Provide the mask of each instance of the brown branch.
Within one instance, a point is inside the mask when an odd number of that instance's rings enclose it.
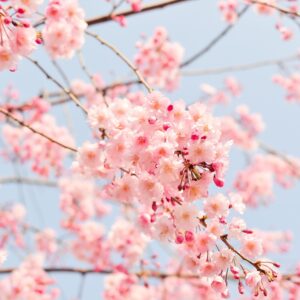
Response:
[[[124,54],[121,52],[108,42],[102,38],[98,35],[94,33],[87,31],[86,30],[86,34],[94,38],[103,45],[107,47],[113,51],[117,56],[119,56],[136,75],[138,79],[145,87],[150,94],[153,90],[146,81],[143,77],[139,71]]]
[[[86,109],[79,100],[72,92],[68,90],[54,78],[38,63],[38,61],[31,59],[33,58],[27,57],[27,59],[33,63],[36,67],[42,71],[42,72],[46,77],[46,78],[50,80],[62,90],[65,94],[69,96],[74,103],[79,107],[87,114],[87,110]]]
[[[113,89],[120,86],[129,86],[135,84],[143,84],[139,81],[141,80],[129,80],[125,82],[116,82],[106,86],[103,88],[102,89],[98,89],[98,92],[105,93],[109,90]],[[67,96],[63,97],[59,97],[62,94],[55,92],[53,93],[51,93],[48,95],[46,97],[58,97],[57,99],[52,99],[54,100],[49,101],[50,105],[54,106],[66,103],[71,101],[70,97]],[[84,97],[84,95],[77,95],[78,98]],[[43,97],[44,97],[46,96],[41,95]]]
[[[60,146],[64,148],[73,152],[77,152],[77,149],[70,146],[64,144],[56,140],[44,133],[34,128],[30,125],[26,123],[19,119],[9,112],[1,107],[0,108],[0,113],[19,124],[20,126],[25,127],[34,133],[35,133],[43,137],[51,142]]]
[[[130,273],[128,274],[136,276],[140,278],[154,278],[163,280],[164,279],[172,277],[189,280],[196,279],[201,279],[201,275],[197,274],[190,274],[177,272],[173,273],[160,272],[152,270],[142,270],[144,271]],[[48,267],[43,270],[48,273],[64,273],[79,274],[84,276],[89,274],[108,275],[119,273],[119,272],[111,270],[100,270],[84,268],[62,267]],[[282,281],[288,281],[292,282],[296,284],[300,284],[297,280],[300,276],[297,274],[284,274],[280,277]],[[4,268],[0,270],[0,275],[10,274],[17,269],[15,268]],[[231,276],[229,279],[233,279]]]
[[[201,57],[205,54],[215,45],[233,28],[235,24],[229,24],[215,37],[210,41],[208,45],[207,45],[202,49],[200,51],[193,55],[182,63],[179,67],[183,68],[194,62],[196,60]],[[249,8],[249,7],[247,4],[238,14],[238,16],[239,18],[243,16]]]
[[[189,70],[183,71],[180,73],[184,76],[198,76],[215,74],[219,74],[223,73],[249,70],[259,68],[266,67],[264,66],[278,65],[292,61],[299,60],[299,54],[295,54],[295,55],[280,59],[276,59],[260,61],[252,63],[224,67],[214,68],[205,69],[201,70]]]
[[[258,141],[258,144],[261,149],[266,152],[277,157],[278,157],[289,165],[292,169],[292,170],[296,171],[296,175],[299,179],[300,177],[300,170],[298,170],[295,168],[295,164],[291,158],[268,145],[260,141]]]
[[[300,13],[296,11],[294,11],[281,7],[278,6],[268,2],[255,0],[250,0],[250,3],[265,6],[271,8],[278,11],[279,12],[283,14],[289,15],[293,17],[300,17]]]
[[[74,273],[83,275],[90,274],[97,274],[108,275],[116,273],[118,273],[112,270],[104,270],[88,269],[82,268],[62,267],[59,267],[55,268],[44,268],[45,272],[52,273]],[[142,272],[137,272],[131,273],[131,274],[141,278],[144,277],[149,277],[163,279],[169,277],[177,277],[184,278],[188,279],[199,278],[199,275],[188,274],[168,273],[163,273],[155,271],[140,271]],[[6,268],[4,269],[0,269],[0,274],[8,274],[14,271],[16,269],[12,268]]]
[[[260,262],[254,262],[249,259],[242,254],[236,249],[234,247],[228,240],[228,235],[226,234],[221,236],[220,235],[220,239],[227,247],[229,249],[232,251],[242,259],[254,267],[255,269],[263,274],[267,275],[267,272],[263,269],[260,266]],[[201,218],[199,218],[199,221],[202,226],[206,228],[207,227],[206,220],[207,217],[205,216]]]
[[[257,262],[254,262],[249,259],[242,254],[232,246],[228,240],[228,236],[226,235],[224,235],[220,237],[221,240],[227,247],[229,249],[238,255],[241,259],[245,261],[254,267],[255,267],[256,270],[266,275],[266,271],[259,266],[261,265]]]
[[[185,2],[192,1],[190,0],[168,0],[166,1],[159,1],[154,3],[148,4],[143,6],[140,11],[134,11],[131,9],[126,9],[112,15],[111,13],[101,16],[94,17],[86,20],[86,23],[90,26],[96,25],[102,23],[113,21],[112,17],[116,17],[123,16],[127,17],[136,15],[150,11],[158,9],[161,9],[168,6]],[[45,17],[37,22],[33,25],[36,28],[44,24],[45,22]]]
[[[54,181],[50,181],[37,178],[18,177],[3,177],[1,178],[0,179],[0,184],[18,184],[37,185],[41,185],[51,187],[57,187],[57,183]]]
[[[168,0],[166,1],[159,1],[154,3],[148,4],[143,6],[140,11],[136,12],[131,9],[124,10],[112,15],[111,14],[103,15],[105,16],[96,17],[89,19],[86,20],[86,21],[89,27],[90,26],[106,22],[112,21],[112,16],[115,17],[123,16],[127,17],[129,16],[136,15],[153,10],[160,9],[174,4],[178,4],[183,2],[192,1],[190,0]]]

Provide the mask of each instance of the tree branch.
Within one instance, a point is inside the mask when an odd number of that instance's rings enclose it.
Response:
[[[281,7],[278,6],[268,2],[255,0],[250,0],[250,3],[265,6],[271,8],[272,8],[283,14],[289,15],[293,17],[300,17],[300,13],[296,11],[289,10],[285,8]]]
[[[41,70],[44,75],[56,85],[66,94],[70,97],[73,102],[79,107],[87,114],[87,111],[85,107],[81,104],[79,100],[72,92],[68,90],[54,78],[38,63],[38,61],[31,59],[33,58],[27,57],[27,59],[33,63],[37,68]]]
[[[239,65],[223,67],[206,69],[198,70],[189,70],[183,71],[180,73],[184,76],[198,76],[215,74],[219,74],[228,72],[241,71],[249,70],[263,67],[267,66],[276,65],[282,64],[287,62],[299,60],[299,54],[295,54],[295,55],[280,59],[276,59],[260,61],[252,63],[243,64]]]
[[[191,274],[176,272],[177,273],[172,273],[160,272],[152,270],[145,270],[143,271],[130,273],[129,275],[134,275],[140,278],[149,278],[164,279],[172,277],[189,280],[194,279],[199,279],[202,277],[198,274]],[[91,274],[108,275],[119,273],[119,272],[111,270],[100,270],[84,268],[60,267],[48,267],[43,270],[48,273],[67,273],[85,275]],[[299,278],[300,276],[297,274],[284,274],[280,276],[282,281],[288,281],[292,282],[296,284],[300,284]],[[0,275],[10,274],[17,269],[13,268],[4,268],[0,270]]]
[[[13,184],[17,183],[18,184],[37,185],[41,185],[51,187],[57,187],[57,183],[54,181],[50,181],[37,178],[18,177],[3,177],[1,178],[0,179],[0,184]]]
[[[198,52],[183,62],[180,66],[182,68],[183,68],[194,62],[196,60],[201,57],[205,54],[215,45],[233,28],[235,24],[229,24],[214,38],[211,41],[211,42]],[[244,15],[249,8],[249,7],[247,4],[238,14],[239,19],[243,15]]]
[[[98,35],[94,33],[87,31],[86,30],[86,34],[94,38],[102,44],[110,49],[125,62],[128,66],[136,75],[139,80],[145,87],[150,94],[153,90],[146,81],[143,77],[139,71],[124,54],[121,52],[108,42],[102,38]]]
[[[184,2],[191,1],[192,0],[169,0],[165,1],[159,1],[154,3],[148,4],[143,6],[140,11],[136,12],[131,9],[124,10],[112,15],[111,14],[103,15],[105,16],[96,17],[89,19],[86,20],[88,26],[91,26],[102,23],[112,21],[112,16],[115,17],[123,16],[127,17],[130,16],[135,15],[153,10],[164,8],[164,7]]]
[[[77,152],[77,149],[70,146],[64,144],[54,139],[48,135],[34,128],[30,125],[26,123],[19,119],[9,112],[1,107],[0,108],[0,113],[19,124],[20,126],[25,127],[34,133],[39,135],[43,137],[51,142],[60,146],[64,148],[73,152]]]

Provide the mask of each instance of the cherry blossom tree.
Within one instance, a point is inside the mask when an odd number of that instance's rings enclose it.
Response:
[[[158,20],[152,31],[145,32],[141,20],[139,31],[141,35],[133,46],[135,53],[129,55],[104,36],[108,25],[125,35],[130,28],[130,19],[168,10],[175,6],[195,5],[192,0],[167,0],[146,2],[141,0],[109,0],[105,3],[92,2],[106,13],[100,16],[96,10],[89,16],[87,2],[74,0],[0,0],[0,75],[28,79],[35,92],[30,98],[25,97],[23,87],[5,82],[0,101],[1,143],[1,156],[0,255],[0,300],[44,300],[69,299],[64,294],[65,276],[72,275],[72,299],[84,299],[85,290],[93,274],[98,282],[92,285],[92,299],[120,300],[195,299],[247,299],[300,300],[300,264],[288,262],[293,232],[282,228],[281,220],[272,218],[272,201],[277,201],[278,189],[293,189],[300,177],[300,159],[268,144],[262,137],[266,130],[272,131],[272,124],[267,126],[262,114],[253,110],[242,101],[244,90],[238,72],[252,69],[258,72],[266,66],[277,66],[278,70],[269,77],[275,92],[285,92],[282,101],[299,109],[300,91],[299,56],[296,48],[293,55],[248,63],[198,69],[192,67],[227,38],[247,14],[251,14],[251,22],[262,19],[272,23],[279,45],[296,41],[300,23],[300,6],[297,0],[229,0],[211,1],[224,29],[216,33],[208,26],[202,29],[190,28],[187,33],[192,36],[195,46],[199,45],[199,31],[206,30],[212,38],[192,55]],[[269,231],[256,225],[255,212],[262,206],[268,207],[268,218],[276,227]],[[112,71],[110,59],[106,61],[95,54],[95,49],[106,49],[118,63],[118,68]],[[105,80],[105,68],[96,70],[89,63],[92,55],[92,61],[100,60],[113,73],[111,81]],[[222,85],[213,85],[202,80],[201,75],[223,74]],[[190,100],[179,88],[187,80],[195,98]],[[46,209],[50,222],[39,222],[46,201],[51,201],[51,209]],[[37,195],[27,201],[25,196],[32,187]],[[74,74],[68,65],[79,68],[81,77]],[[243,157],[243,163],[237,168],[234,160]],[[245,216],[253,210],[251,223]],[[232,47],[237,47],[238,40],[231,40]],[[34,197],[38,197],[39,205],[35,205]],[[45,85],[37,86],[41,78]],[[283,137],[273,132],[281,142]],[[284,204],[290,206],[288,196]],[[124,39],[121,44],[131,42]],[[263,42],[268,43],[268,35]]]

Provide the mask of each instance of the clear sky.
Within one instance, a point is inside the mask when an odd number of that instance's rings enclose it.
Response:
[[[169,95],[174,100],[181,98],[193,103],[201,95],[199,86],[204,82],[220,87],[226,75],[237,76],[243,87],[242,96],[234,102],[232,107],[226,108],[227,112],[240,103],[246,103],[253,111],[262,113],[267,129],[259,136],[262,141],[285,153],[300,156],[300,130],[299,105],[287,103],[284,98],[284,92],[271,81],[272,75],[281,71],[276,66],[271,66],[260,69],[223,74],[184,78],[178,91]],[[100,24],[90,29],[99,33],[127,55],[132,58],[135,52],[135,43],[143,32],[150,36],[157,25],[166,27],[172,40],[180,43],[185,49],[185,57],[189,57],[203,47],[227,25],[221,19],[216,0],[200,0],[181,4],[128,18],[128,27],[122,28],[115,23]],[[233,30],[203,57],[187,68],[187,70],[226,66],[288,56],[298,51],[299,41],[298,27],[286,19],[286,23],[293,28],[296,33],[294,40],[282,43],[279,33],[274,29],[278,16],[267,17],[259,16],[251,9],[242,17]],[[277,257],[288,271],[299,259],[300,247],[300,220],[299,216],[300,206],[299,192],[300,187],[297,183],[294,188],[289,190],[275,189],[275,200],[268,206],[247,212],[246,217],[248,225],[268,230],[292,230],[294,234],[294,242],[290,253],[284,257]],[[58,192],[47,188],[9,186],[1,188],[1,202],[23,199],[28,206],[30,222],[38,226],[58,228],[60,217],[58,210]],[[100,73],[107,82],[126,77],[130,73],[127,67],[122,64],[118,58],[107,49],[87,38],[87,43],[83,50],[90,71]],[[34,66],[24,60],[16,73],[0,72],[0,90],[12,82],[19,90],[23,100],[35,95],[42,89],[56,89]],[[55,108],[54,112],[62,125],[66,120],[70,123],[79,145],[85,140],[91,137],[81,113],[70,104],[65,108]],[[63,289],[62,299],[74,299],[77,293],[79,275],[58,275],[59,287]],[[101,275],[86,277],[83,300],[101,299],[98,295],[101,289]],[[108,7],[105,1],[93,0],[80,0],[81,5],[90,17],[107,13]],[[61,63],[70,79],[84,78],[76,58],[71,61]],[[244,163],[244,156],[238,151],[233,151],[228,179],[228,186],[233,175]],[[1,177],[18,172],[24,175],[27,171],[19,167],[5,164],[1,161]],[[53,75],[57,73],[45,55],[42,48],[35,56]],[[15,261],[11,256],[8,265]],[[218,113],[222,114],[222,109]]]

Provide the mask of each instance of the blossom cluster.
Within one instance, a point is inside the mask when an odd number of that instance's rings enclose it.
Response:
[[[0,209],[0,250],[3,251],[7,245],[10,239],[14,239],[15,244],[19,247],[23,247],[25,244],[24,239],[22,233],[22,229],[25,215],[26,211],[23,205],[17,203]]]
[[[236,217],[229,219],[231,209],[243,214],[245,207],[244,201],[240,194],[231,193],[226,196],[222,194],[209,195],[208,188],[213,181],[218,188],[224,186],[224,175],[228,162],[229,143],[222,140],[222,132],[219,120],[211,115],[207,106],[201,102],[186,107],[182,101],[172,102],[158,91],[143,97],[109,98],[106,103],[90,106],[88,120],[98,139],[97,143],[86,142],[79,148],[76,162],[73,164],[72,171],[83,176],[100,178],[106,181],[101,194],[102,198],[118,201],[137,214],[136,221],[145,234],[155,240],[172,243],[185,260],[183,271],[192,272],[206,278],[210,286],[216,289],[219,296],[225,297],[229,293],[225,279],[226,270],[229,268],[241,287],[241,273],[251,274],[252,270],[233,266],[235,261],[239,259],[231,249],[226,247],[228,239],[234,239],[239,246],[240,253],[249,259],[255,259],[263,254],[263,244],[261,238],[248,228],[243,219]],[[116,249],[128,262],[132,257],[135,264],[144,246],[136,243],[142,239],[123,222],[113,225],[106,244],[104,230],[91,221],[86,224],[79,225],[79,238],[76,250],[80,258],[94,264],[100,261],[104,266],[108,259],[103,259],[103,254]],[[240,108],[240,121],[251,133],[260,129],[253,124],[257,118],[250,115],[247,110]],[[274,281],[277,274],[262,263],[257,265],[263,272],[254,288],[264,280],[265,276]],[[123,227],[134,236],[135,240],[122,239],[123,234],[118,231]],[[79,254],[79,243],[86,244],[85,249],[94,249],[94,251],[83,251]],[[88,226],[89,230],[82,236],[82,227]],[[132,251],[131,246],[134,240],[135,246]],[[119,242],[111,244],[112,239]],[[260,291],[266,292],[268,286]],[[225,247],[219,244],[225,241]]]
[[[84,19],[84,11],[79,6],[77,0],[50,0],[46,12],[46,16],[45,27],[43,28],[42,35],[45,46],[50,55],[54,58],[70,58],[74,55],[75,51],[80,49],[84,43],[84,31],[87,25]]]
[[[8,1],[8,3],[2,4],[0,6],[0,34],[1,38],[0,41],[0,71],[7,69],[13,71],[17,68],[17,63],[21,57],[29,55],[35,48],[37,43],[41,43],[37,35],[36,31],[32,26],[30,22],[30,15],[34,13],[38,5],[42,2],[41,0],[27,1],[22,1],[16,0],[14,1]]]
[[[184,51],[180,44],[169,41],[167,30],[162,27],[156,28],[152,37],[145,41],[137,42],[138,53],[136,55],[134,61],[136,66],[141,73],[147,80],[149,84],[157,87],[171,91],[178,87],[180,77],[179,74],[179,70]]]
[[[17,300],[21,299],[44,300],[53,300],[58,299],[59,295],[59,290],[56,288],[49,288],[54,284],[54,280],[43,270],[43,257],[39,255],[30,255],[27,259],[23,261],[21,265],[16,269],[7,277],[0,281],[1,299],[6,299]]]
[[[238,0],[220,0],[218,4],[219,9],[223,17],[224,21],[230,24],[234,24],[238,19],[239,11],[241,11],[242,5],[244,4],[253,6],[256,13],[264,16],[273,15],[276,10],[277,5],[278,0],[272,0],[254,1],[248,0],[244,1]],[[282,40],[287,41],[293,38],[294,34],[292,30],[282,23],[282,17],[275,23],[275,29],[280,33]],[[298,12],[299,8],[296,2],[297,1],[286,1],[288,5],[285,8],[281,7],[281,13],[283,9],[285,12],[291,12],[291,14]],[[278,10],[280,13],[280,9],[277,9]]]
[[[201,84],[200,88],[201,90],[204,94],[204,99],[205,99],[208,106],[213,106],[223,104],[221,105],[227,104],[229,103],[232,97],[239,97],[241,93],[242,89],[242,87],[240,83],[233,77],[226,77],[224,81],[224,87],[218,89],[207,83]]]
[[[250,113],[249,108],[245,105],[241,105],[236,108],[236,117],[228,116],[221,117],[222,131],[222,138],[226,140],[231,139],[234,143],[234,145],[239,147],[245,150],[255,150],[258,146],[257,135],[263,131],[265,126],[263,121],[261,115],[257,113]]]
[[[277,75],[273,76],[273,82],[277,84],[283,88],[286,92],[286,99],[291,102],[299,102],[300,100],[300,74],[298,73],[294,73],[293,75],[287,76]]]
[[[260,202],[266,204],[273,198],[273,181],[275,180],[277,183],[286,188],[291,187],[299,175],[299,171],[300,163],[298,159],[290,158],[286,161],[275,155],[257,155],[246,168],[237,174],[234,184],[235,189],[241,194],[246,204],[250,206],[257,206]]]
[[[3,138],[7,146],[7,148],[4,153],[7,158],[14,156],[20,159],[21,162],[31,162],[31,168],[33,172],[46,177],[50,175],[51,170],[54,170],[57,174],[61,174],[63,167],[63,161],[69,152],[60,146],[50,141],[44,137],[33,132],[29,129],[25,127],[18,127],[6,124],[2,128]],[[58,126],[53,116],[47,112],[49,107],[45,102],[39,98],[35,98],[26,105],[18,106],[14,105],[7,106],[8,109],[14,111],[15,115],[36,130],[39,130],[49,136],[59,137],[60,142],[70,146],[74,146],[74,141],[67,128]],[[22,112],[27,114],[21,114]]]

